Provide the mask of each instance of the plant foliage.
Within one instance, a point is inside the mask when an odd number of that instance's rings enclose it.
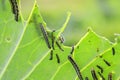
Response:
[[[55,31],[54,34],[55,38],[55,42],[59,41],[58,42],[63,51],[60,49],[58,45],[54,43],[55,49],[51,48],[50,50],[47,46],[43,35],[41,31],[40,26],[39,24],[42,23],[46,31],[47,31],[50,42],[50,45],[52,45],[51,35],[53,30],[49,30],[41,15],[36,1],[35,0],[32,10],[26,22],[24,19],[21,13],[21,8],[20,4],[18,5],[19,9],[19,12],[18,21],[15,20],[14,15],[12,12],[11,5],[9,1],[7,0],[1,0],[0,5],[0,57],[0,79],[3,80],[74,80],[74,79],[78,80],[78,78],[74,68],[68,59],[68,55],[71,55],[78,66],[83,77],[83,78],[87,77],[91,80],[92,79],[91,70],[94,69],[99,80],[101,77],[99,74],[99,72],[103,75],[106,80],[111,72],[113,80],[120,79],[120,71],[119,67],[120,67],[119,61],[120,55],[120,45],[119,41],[115,43],[113,43],[106,39],[98,35],[90,29],[89,28],[87,32],[75,46],[74,44],[74,49],[73,54],[70,54],[72,47],[69,47],[62,44],[59,39],[61,35],[61,34],[65,29],[70,17],[70,13],[68,13],[68,17],[67,17],[65,22],[61,28],[61,29]],[[53,51],[53,60],[49,60],[51,51],[52,49]],[[56,53],[59,57],[60,63],[57,63]]]

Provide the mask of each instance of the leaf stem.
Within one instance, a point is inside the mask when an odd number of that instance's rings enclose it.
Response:
[[[60,30],[60,31],[57,36],[57,40],[60,35],[65,29],[70,19],[71,13],[72,12],[68,12],[67,15],[66,21],[65,22]]]

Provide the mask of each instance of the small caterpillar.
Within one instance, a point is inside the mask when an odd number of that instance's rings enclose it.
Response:
[[[60,59],[58,55],[59,54],[56,54],[57,62],[60,63]]]
[[[108,76],[108,80],[112,80],[112,73],[109,73]]]
[[[51,36],[52,41],[52,45],[53,51],[55,49],[54,46],[55,38],[53,34],[55,31],[56,30],[53,30],[51,35],[52,37]]]
[[[51,50],[50,55],[50,59],[48,60],[52,60],[53,58],[53,50]]]
[[[103,61],[107,64],[105,65],[111,66],[111,64],[104,59]]]
[[[93,79],[94,80],[98,80],[96,73],[94,69],[92,69],[91,72]]]
[[[40,27],[44,38],[49,49],[51,49],[50,42],[49,43],[48,35],[42,24],[43,23],[40,23]]]
[[[103,79],[101,80],[105,80],[104,76],[99,72],[98,71],[99,76]]]
[[[78,66],[69,54],[68,59],[70,61],[74,68],[77,74],[79,79],[82,80],[83,80],[82,74],[81,74]]]
[[[95,66],[101,70],[101,73],[103,73],[103,68],[101,66],[97,65]]]
[[[115,49],[116,48],[112,47],[112,54],[115,55]]]
[[[13,14],[14,14],[16,22],[17,21],[18,21],[19,12],[18,5],[16,0],[10,0],[11,5]]]
[[[58,42],[57,40],[56,43],[57,47],[58,46],[61,51],[64,51],[61,47],[59,43]]]
[[[59,39],[62,44],[64,41],[64,40],[63,36],[60,36]]]
[[[73,54],[74,50],[74,46],[72,46],[72,50],[71,50],[70,54]]]

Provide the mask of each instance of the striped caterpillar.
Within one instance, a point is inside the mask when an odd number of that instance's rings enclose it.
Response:
[[[74,61],[70,55],[68,57],[69,62],[70,61],[74,68],[78,76],[79,80],[83,80],[83,78],[78,66],[75,61]]]

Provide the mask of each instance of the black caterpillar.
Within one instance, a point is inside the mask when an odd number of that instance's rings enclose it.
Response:
[[[70,55],[68,57],[69,62],[70,61],[74,68],[78,76],[79,80],[83,80],[83,78],[78,66],[75,61],[74,61]]]
[[[13,14],[14,14],[16,22],[17,21],[18,21],[19,12],[18,5],[16,0],[10,0],[11,5]]]
[[[51,46],[48,38],[48,34],[46,30],[45,31],[44,27],[42,23],[40,23],[40,28],[42,32],[44,38],[49,49],[51,49]]]
[[[91,69],[91,73],[93,78],[93,80],[98,80],[96,73],[94,69]]]

